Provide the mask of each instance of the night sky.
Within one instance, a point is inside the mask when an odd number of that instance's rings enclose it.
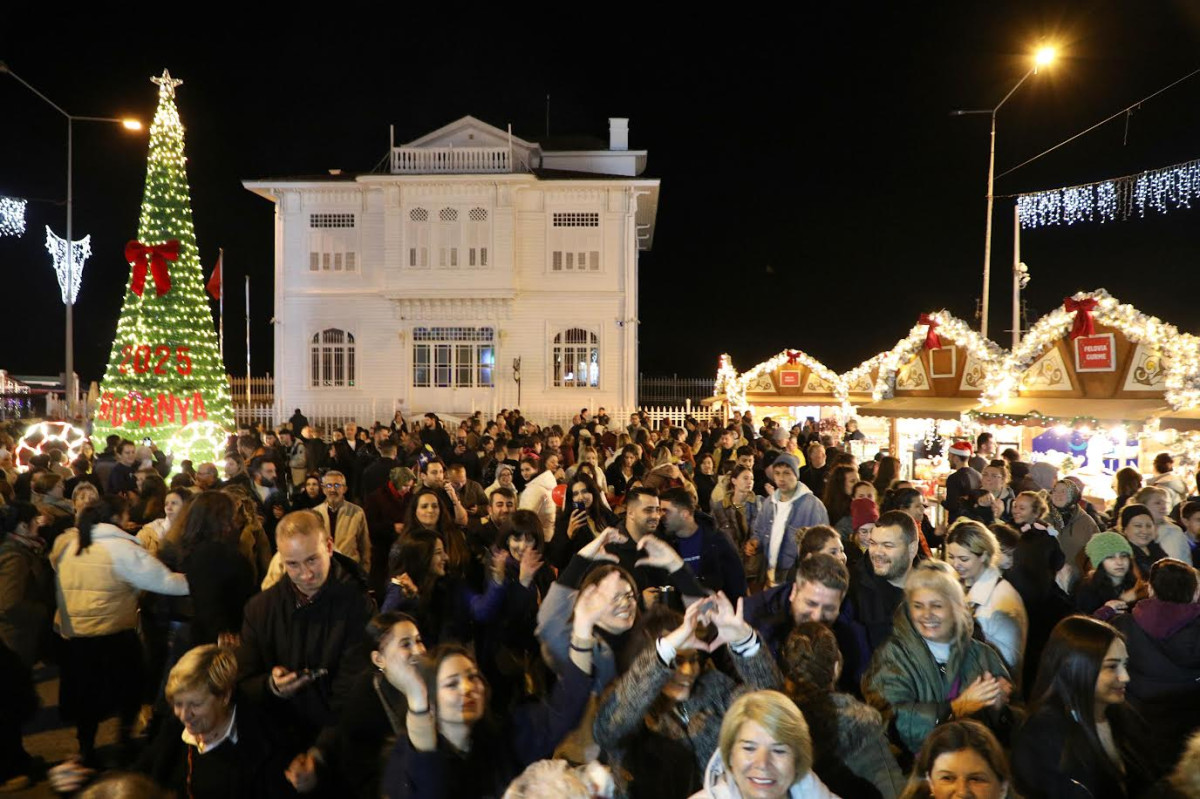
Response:
[[[274,18],[185,19],[183,4],[166,14],[71,12],[71,19],[11,18],[0,34],[0,60],[72,114],[152,118],[157,89],[147,80],[165,67],[185,82],[176,95],[185,128],[194,218],[206,275],[224,246],[230,293],[251,274],[254,372],[271,370],[272,205],[240,187],[242,178],[370,170],[386,155],[390,123],[400,144],[469,113],[535,142],[545,138],[545,94],[551,94],[550,134],[606,137],[608,116],[630,117],[631,147],[650,150],[647,175],[663,179],[654,250],[641,256],[641,352],[643,373],[711,377],[724,350],[742,370],[786,347],[802,348],[839,372],[896,343],[923,312],[940,308],[973,320],[983,261],[988,117],[951,118],[952,108],[991,108],[1028,68],[1030,52],[1042,40],[1060,45],[1060,61],[1025,84],[999,114],[997,174],[1200,67],[1200,5],[1185,2],[987,3],[876,4],[739,20],[688,13],[657,22],[631,5],[542,23],[526,8],[497,6],[424,19],[399,6],[354,14],[281,7]],[[0,74],[0,193],[32,200],[24,239],[0,238],[0,265],[9,327],[0,346],[0,367],[16,373],[56,373],[63,367],[63,307],[43,239],[46,223],[64,235],[66,122],[14,80]],[[1134,221],[1026,231],[1021,253],[1034,278],[1026,295],[1033,321],[1074,291],[1099,287],[1190,332],[1200,332],[1200,207]],[[122,245],[136,234],[148,139],[113,125],[76,123],[75,236],[91,233],[93,246],[76,309],[76,363],[84,380],[99,379],[105,366],[128,273]],[[1115,177],[1200,157],[1200,74],[1138,108],[1127,121],[1122,118],[997,182],[997,196]],[[1012,200],[997,199],[991,338],[1009,342]],[[236,374],[244,371],[243,302],[226,294],[227,364]]]

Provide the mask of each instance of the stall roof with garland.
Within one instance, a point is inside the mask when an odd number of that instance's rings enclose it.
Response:
[[[1088,399],[1096,403],[1105,400],[1165,400],[1161,404],[1175,411],[1200,406],[1200,339],[1118,301],[1103,289],[1078,293],[1033,324],[1016,349],[1006,353],[998,369],[992,371],[984,393],[984,411],[1015,407],[1003,403],[1017,397]],[[1081,352],[1088,341],[1097,342],[1098,362],[1081,369]],[[1111,412],[1098,412],[1089,406],[1090,415],[1114,418]]]

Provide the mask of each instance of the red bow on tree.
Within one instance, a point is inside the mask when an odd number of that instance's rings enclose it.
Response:
[[[786,354],[787,354],[787,365],[794,365],[798,364],[801,353],[797,351],[793,351],[789,350]]]
[[[939,335],[934,331],[940,326],[939,322],[928,314],[922,313],[919,317],[918,324],[929,325],[924,344],[925,349],[940,349],[942,346]]]
[[[1073,340],[1081,336],[1091,336],[1095,334],[1094,322],[1091,313],[1099,305],[1095,299],[1087,298],[1077,301],[1070,298],[1064,298],[1064,307],[1067,312],[1075,312],[1075,319],[1068,338]]]
[[[131,290],[140,297],[143,295],[147,272],[153,277],[156,293],[159,297],[171,290],[171,283],[166,262],[178,260],[179,241],[173,239],[158,245],[145,245],[135,240],[128,242],[125,248],[126,259],[134,268]]]

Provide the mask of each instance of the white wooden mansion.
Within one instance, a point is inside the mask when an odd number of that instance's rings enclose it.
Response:
[[[432,411],[457,414],[519,406],[514,361],[520,362],[520,408],[557,416],[571,408],[628,408],[636,404],[638,365],[638,252],[652,245],[660,181],[642,177],[648,152],[628,149],[628,119],[610,119],[609,148],[552,150],[467,116],[407,144],[392,147],[389,173],[323,175],[246,180],[245,188],[275,203],[275,406],[287,415],[295,408],[353,413],[362,424],[390,418],[395,407],[409,415]]]

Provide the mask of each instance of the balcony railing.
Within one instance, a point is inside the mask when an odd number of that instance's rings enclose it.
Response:
[[[507,173],[515,171],[524,171],[519,164],[515,170],[512,155],[509,148],[481,147],[414,148],[395,147],[392,154],[392,174],[466,174]]]

